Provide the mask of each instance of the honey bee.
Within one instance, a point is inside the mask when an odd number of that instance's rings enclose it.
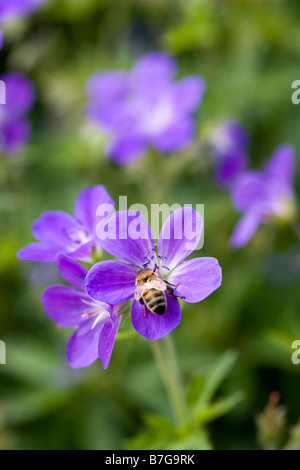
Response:
[[[135,284],[136,286],[134,296],[135,300],[139,300],[141,304],[145,304],[145,315],[146,317],[147,308],[153,313],[159,315],[163,315],[166,309],[167,305],[167,301],[166,296],[164,291],[167,290],[169,294],[173,295],[173,290],[169,282],[163,280],[159,277],[157,273],[148,268],[146,268],[139,271],[137,275]]]

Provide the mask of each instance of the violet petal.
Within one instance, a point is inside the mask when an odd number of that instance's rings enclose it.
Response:
[[[179,301],[174,297],[166,294],[167,302],[167,309],[162,315],[158,315],[147,310],[146,317],[145,316],[145,307],[140,302],[136,301],[133,302],[131,313],[132,323],[137,332],[149,339],[154,340],[161,338],[166,335],[179,325],[181,318],[181,311]]]
[[[135,281],[137,270],[134,266],[121,261],[101,261],[93,266],[88,273],[86,279],[86,292],[94,299],[114,305],[125,301],[133,297],[135,288]]]
[[[202,301],[220,286],[222,281],[222,271],[217,259],[210,257],[205,257],[201,258],[196,258],[182,263],[176,267],[167,280],[171,283],[175,285],[179,284],[178,288],[174,288],[176,294],[185,297],[185,301],[193,303]]]
[[[157,246],[158,254],[165,257],[164,264],[166,266],[171,270],[187,257],[191,253],[195,250],[200,240],[203,227],[203,219],[200,213],[189,207],[183,207],[173,211],[163,225],[159,238]]]

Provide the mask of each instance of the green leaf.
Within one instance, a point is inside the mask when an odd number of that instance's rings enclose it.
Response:
[[[224,415],[229,412],[238,404],[244,399],[245,394],[241,391],[238,391],[227,397],[217,400],[210,406],[205,406],[197,411],[196,416],[197,421],[202,424],[212,421]]]
[[[214,395],[225,378],[229,373],[231,369],[237,358],[237,353],[234,351],[227,351],[221,358],[213,369],[212,372],[207,375],[204,382],[202,392],[195,406],[195,410],[200,408],[211,400]]]
[[[196,380],[193,387],[197,388],[198,393],[198,397],[196,401],[193,405],[193,411],[197,414],[198,410],[202,410],[204,406],[209,403],[218,389],[220,385],[228,374],[237,358],[237,353],[231,350],[226,352],[216,364],[212,368],[212,370],[208,370],[206,373],[202,373]],[[191,402],[191,396],[195,395],[195,391],[192,393],[190,389],[189,393]]]
[[[170,420],[155,414],[148,414],[144,416],[145,430],[130,440],[127,445],[128,449],[141,450],[193,450],[207,450],[212,448],[207,434],[204,429],[192,428],[188,431],[182,432],[177,430]]]

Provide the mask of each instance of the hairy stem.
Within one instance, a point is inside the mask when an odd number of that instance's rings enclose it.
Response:
[[[179,372],[174,345],[170,334],[160,340],[156,340],[149,342],[159,370],[166,389],[176,422],[179,428],[186,429],[190,426],[190,418],[184,395]]]

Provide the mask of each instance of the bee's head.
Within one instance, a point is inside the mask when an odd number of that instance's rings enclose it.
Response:
[[[140,270],[137,275],[137,280],[140,282],[145,283],[149,281],[153,276],[154,275],[153,270],[146,268],[141,270]]]

